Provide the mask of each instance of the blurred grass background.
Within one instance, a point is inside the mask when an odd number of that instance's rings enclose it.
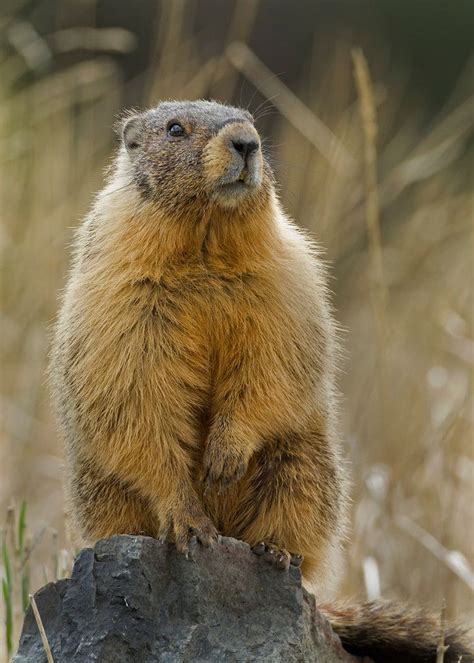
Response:
[[[203,0],[22,0],[2,3],[0,22],[0,135],[1,369],[0,508],[7,531],[13,532],[12,500],[27,501],[27,563],[31,591],[66,571],[71,554],[65,533],[61,481],[62,454],[44,381],[50,330],[68,265],[71,232],[87,210],[115,147],[113,120],[122,107],[154,105],[161,99],[211,97],[247,107],[255,114],[278,179],[283,203],[288,212],[320,241],[332,266],[334,301],[344,332],[345,357],[340,385],[343,395],[343,432],[353,468],[353,523],[341,593],[363,596],[400,597],[438,609],[445,597],[449,617],[467,618],[473,614],[473,520],[474,488],[472,367],[474,360],[473,317],[473,135],[474,113],[473,5],[470,0],[448,3],[441,0],[383,0],[375,1]],[[377,189],[370,194],[379,218],[380,241],[368,233],[364,126],[354,74],[353,49],[362,47],[370,72],[376,119]],[[25,575],[24,548],[16,572]],[[20,620],[20,600],[14,618]]]

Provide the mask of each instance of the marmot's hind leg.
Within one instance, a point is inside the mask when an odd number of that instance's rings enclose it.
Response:
[[[338,503],[341,493],[335,460],[330,453],[326,453],[327,443],[322,436],[312,433],[288,435],[285,439],[277,439],[270,443],[258,454],[241,485],[244,492],[235,506],[234,519],[230,519],[226,534],[242,539],[254,547],[261,543],[267,544],[266,557],[272,557],[272,547],[303,557],[301,568],[304,576],[308,579],[312,577],[322,561],[327,555],[330,544],[337,529],[340,516]]]
[[[103,475],[97,470],[82,466],[73,481],[71,498],[78,528],[85,540],[93,541],[119,534],[137,534],[151,536],[156,536],[158,531],[158,524],[154,518],[144,498],[114,477]]]

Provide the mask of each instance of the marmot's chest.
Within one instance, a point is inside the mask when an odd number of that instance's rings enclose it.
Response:
[[[264,381],[273,397],[267,403],[272,411],[287,416],[287,406],[295,399],[301,402],[313,388],[310,375],[316,359],[309,331],[303,321],[292,311],[292,297],[285,297],[281,282],[268,280],[263,276],[244,274],[235,275],[212,273],[187,272],[179,278],[175,274],[165,275],[146,290],[146,332],[142,341],[155,350],[146,354],[147,361],[164,363],[173,375],[186,374],[189,388],[198,402],[219,385],[228,385],[240,380],[239,371],[243,371],[246,381],[251,375],[258,381]],[[270,421],[272,416],[267,412],[265,416]]]
[[[177,316],[190,315],[195,316],[195,321],[210,327],[221,324],[236,324],[239,318],[252,312],[256,314],[263,313],[263,309],[258,310],[263,294],[264,288],[260,279],[255,275],[243,273],[229,273],[221,271],[207,271],[203,269],[191,269],[180,272],[176,270],[164,273],[153,290],[151,299],[157,315],[161,312],[165,317],[173,311]]]
[[[287,325],[281,325],[285,306],[279,301],[278,290],[257,275],[245,273],[236,274],[220,272],[189,270],[181,275],[175,272],[165,273],[150,294],[147,305],[152,307],[155,331],[162,336],[164,342],[170,340],[189,346],[193,344],[197,353],[218,354],[224,359],[227,353],[241,344],[274,343],[287,336]]]

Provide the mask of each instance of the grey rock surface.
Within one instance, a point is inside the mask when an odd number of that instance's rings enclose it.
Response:
[[[94,549],[84,548],[76,559],[71,579],[49,584],[40,590],[35,597],[56,663],[85,662],[113,663],[250,662],[289,662],[347,663],[358,660],[346,653],[325,619],[316,609],[314,597],[301,588],[300,570],[280,571],[254,555],[246,544],[223,537],[212,551],[195,545],[190,560],[178,553],[173,545],[163,544],[151,537],[117,536],[97,543]],[[44,662],[46,658],[31,607],[26,615],[18,651],[13,663]]]

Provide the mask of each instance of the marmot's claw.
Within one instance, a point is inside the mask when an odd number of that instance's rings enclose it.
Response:
[[[270,543],[260,542],[253,547],[252,551],[259,556],[260,556],[266,561],[273,564],[279,569],[288,570],[290,565],[298,567],[300,566],[303,560],[303,556],[299,554],[293,554]]]
[[[184,553],[188,558],[189,548],[193,541],[199,542],[206,547],[212,547],[217,540],[217,530],[209,519],[205,517],[202,522],[191,525],[174,526],[176,546],[178,551]]]
[[[265,552],[266,548],[266,546],[264,542],[260,542],[252,548],[252,551],[259,556],[263,554]]]
[[[157,537],[160,543],[164,544],[168,540],[171,530],[172,522],[170,517],[167,517],[161,524]]]
[[[188,557],[189,549],[194,542],[198,542],[207,547],[212,547],[217,540],[218,532],[211,520],[202,512],[178,512],[169,516],[165,521],[158,533],[158,540],[163,543],[168,540],[174,541],[178,551],[184,554]]]
[[[218,533],[217,530],[210,520],[207,523],[198,527],[191,527],[191,532],[193,537],[203,545],[207,547],[213,547],[217,540]]]
[[[291,556],[290,563],[291,565],[296,567],[300,567],[303,561],[303,555],[299,554],[292,554]]]

